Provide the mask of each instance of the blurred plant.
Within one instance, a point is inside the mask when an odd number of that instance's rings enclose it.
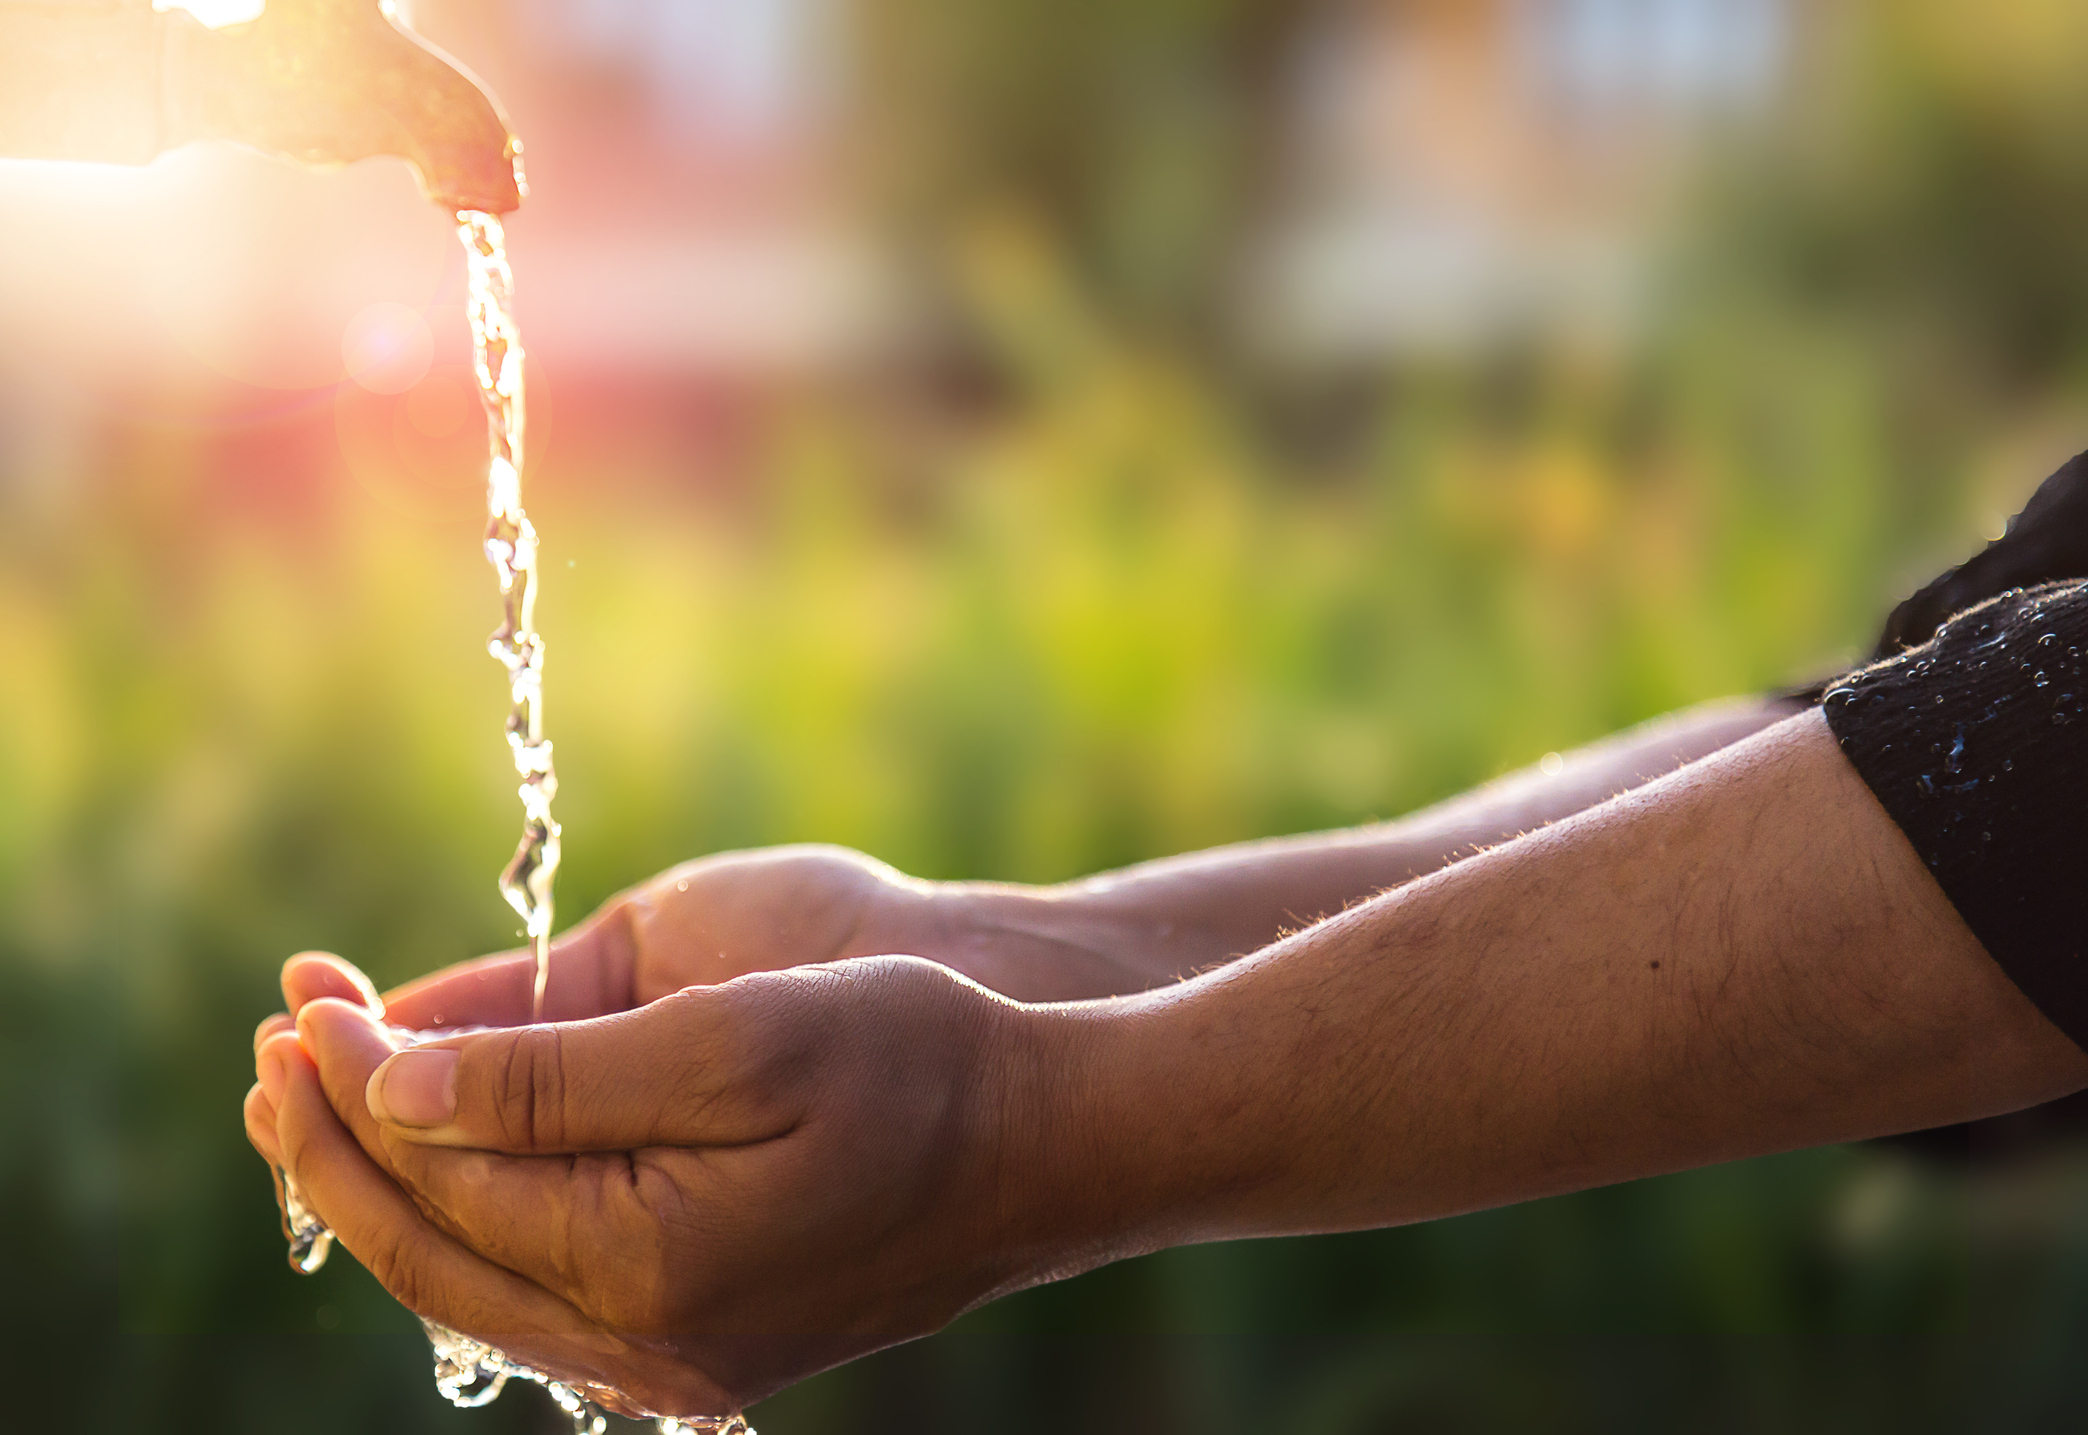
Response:
[[[1283,108],[1276,95],[1293,30],[1315,7],[1300,0],[1130,0],[1126,3],[1056,3],[1052,0],[865,0],[855,28],[863,74],[858,96],[865,122],[855,156],[867,196],[925,253],[944,237],[946,226],[1011,198],[1031,207],[1068,246],[1075,265],[1120,322],[1192,329],[1213,325],[1240,245],[1270,181]]]
[[[2082,20],[2058,3],[1851,7],[1829,102],[1787,146],[1721,172],[1673,269],[1674,289],[1638,348],[1599,354],[1545,341],[1477,365],[1408,364],[1369,376],[1353,443],[1311,452],[1274,440],[1216,349],[1193,342],[1266,139],[1238,114],[1294,11],[1276,2],[1082,6],[879,0],[881,130],[895,204],[1002,394],[989,418],[896,459],[889,416],[817,391],[776,399],[744,473],[699,489],[680,450],[626,455],[569,421],[531,496],[547,545],[548,692],[565,786],[567,914],[668,863],[716,848],[789,840],[845,841],[927,876],[1048,880],[1207,843],[1390,815],[1672,706],[1803,677],[1860,650],[1901,582],[1966,550],[1974,523],[2025,492],[2055,459],[2048,433],[2077,421],[2088,286],[2067,253],[2088,189],[2064,64]],[[49,452],[11,453],[0,482],[0,958],[21,990],[8,1012],[7,1217],[76,1242],[19,1252],[15,1286],[117,1300],[138,1363],[126,1410],[172,1430],[184,1401],[222,1393],[262,1429],[270,1400],[296,1399],[301,1430],[497,1428],[526,1410],[456,1417],[428,1392],[409,1321],[347,1262],[307,1284],[282,1271],[263,1174],[237,1130],[250,1029],[287,951],[329,945],[390,981],[511,939],[491,883],[511,839],[497,677],[478,650],[490,622],[469,495],[407,518],[347,474],[327,409],[288,423],[262,484],[230,460],[236,435],[101,417]],[[1800,1154],[1390,1233],[1163,1255],[989,1308],[956,1335],[822,1380],[776,1403],[777,1429],[856,1428],[891,1390],[961,1392],[971,1428],[1170,1394],[1149,1428],[1356,1430],[1481,1408],[1513,1421],[1563,1399],[1617,1422],[1754,1426],[1802,1398],[1846,1424],[1852,1368],[1877,1410],[1957,1411],[1971,1377],[1921,1342],[1905,1368],[1811,1335],[1731,1358],[1685,1341],[1560,1359],[1554,1332],[1947,1332],[1967,1323],[1976,1250],[1959,1238],[1966,1182],[1861,1150]],[[2043,1201],[2051,1246],[2085,1249],[2081,1201]],[[1418,1332],[1541,1332],[1546,1346],[1415,1344]],[[2088,1287],[2074,1262],[2025,1303],[2063,1316]],[[331,1330],[408,1333],[373,1349],[261,1339]],[[1146,1332],[1132,1360],[1049,1333]],[[300,1360],[331,1362],[323,1402],[293,1380]],[[1258,1340],[1168,1346],[1174,1330],[1254,1333]],[[1532,1373],[1491,1388],[1500,1358]],[[120,1221],[120,1271],[99,1237]]]

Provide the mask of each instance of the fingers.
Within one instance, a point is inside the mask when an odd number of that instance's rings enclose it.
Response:
[[[266,1018],[257,1026],[253,1040],[253,1047],[257,1057],[264,1043],[271,1037],[279,1032],[293,1029],[295,1023],[287,1012],[278,1012]]]
[[[461,1026],[509,1027],[533,1021],[535,965],[529,952],[499,954],[461,963],[403,985],[385,996],[383,1008],[391,1021],[421,1032]],[[552,943],[544,1020],[572,1021],[628,1009],[633,1003],[634,947],[625,903],[612,903],[579,928]]]
[[[364,1006],[332,998],[323,998],[307,1003],[300,1011],[294,1036],[309,1064],[316,1066],[321,1084],[341,1123],[373,1162],[389,1176],[390,1169],[377,1124],[359,1098],[371,1071],[405,1044],[405,1039],[377,1020]],[[277,1044],[289,1040],[278,1036],[264,1052],[274,1056]]]
[[[280,1103],[286,1080],[286,1058],[297,1050],[297,1038],[286,1014],[264,1020],[256,1035],[256,1057],[257,1083],[248,1091],[243,1110],[244,1123],[250,1142],[269,1165],[273,1192],[280,1213],[286,1207],[281,1176],[284,1163],[277,1131]]]
[[[387,1136],[367,1105],[366,1093],[373,1073],[404,1046],[404,1039],[360,1007],[330,998],[308,1004],[300,1014],[297,1037],[319,1074],[320,1084],[338,1119],[376,1167],[415,1196],[417,1205],[438,1227],[496,1263],[562,1291],[572,1290],[571,1263],[560,1250],[548,1248],[544,1232],[562,1235],[568,1228],[570,1162],[528,1161],[473,1152],[470,1171],[451,1165],[433,1173],[411,1159],[425,1148]],[[492,1171],[489,1161],[527,1169]]]
[[[333,1111],[374,1164],[418,1198],[416,1204],[443,1229],[495,1263],[564,1292],[572,1287],[555,1282],[567,1264],[547,1257],[543,1231],[562,1232],[568,1164],[477,1153],[457,1153],[471,1169],[450,1162],[434,1173],[412,1158],[426,1149],[395,1140],[386,1142],[363,1097],[372,1072],[399,1049],[399,1040],[360,1008],[332,1000],[310,1004],[301,1015],[300,1032]],[[487,1162],[524,1169],[492,1171]]]
[[[745,1031],[734,1031],[731,1013],[742,1008],[732,987],[688,989],[632,1011],[583,1022],[540,1025],[448,1039],[386,1057],[367,1082],[367,1112],[404,1141],[526,1154],[630,1150],[653,1145],[709,1146],[746,1144],[782,1133],[796,1117],[779,1107],[769,1083],[744,1079],[741,1054],[752,1046]]]
[[[278,1146],[311,1207],[326,1221],[342,1244],[401,1302],[419,1314],[486,1340],[583,1331],[587,1325],[577,1312],[529,1282],[482,1259],[428,1224],[403,1190],[383,1174],[334,1115],[311,1060],[294,1044],[283,1053],[284,1080],[277,1127]]]
[[[353,965],[336,956],[318,952],[305,952],[292,957],[285,963],[281,980],[283,993],[289,1015],[294,1018],[304,1005],[313,1000],[333,998],[361,1005],[380,1017],[384,1016],[384,1004],[367,977]]]
[[[659,1317],[645,1302],[660,1291],[660,1232],[631,1158],[621,1153],[552,1159],[428,1147],[381,1136],[360,1101],[365,1077],[393,1051],[394,1038],[358,1007],[324,1000],[301,1012],[301,1032],[326,1100],[367,1162],[402,1185],[421,1219],[488,1262],[522,1276],[591,1321],[616,1331],[646,1331]]]
[[[262,1086],[258,1082],[248,1091],[243,1107],[243,1115],[246,1134],[257,1151],[271,1167],[281,1167],[281,1155],[275,1132],[277,1113],[274,1103],[269,1100]]]
[[[243,1112],[249,1139],[272,1166],[281,1167],[281,1156],[273,1134],[284,1069],[281,1051],[267,1056],[271,1043],[286,1036],[295,1045],[294,1013],[313,1000],[328,997],[349,1001],[381,1015],[383,1007],[370,983],[355,967],[326,953],[303,952],[285,962],[280,982],[289,1011],[269,1015],[257,1025],[253,1039],[258,1083],[248,1094]]]

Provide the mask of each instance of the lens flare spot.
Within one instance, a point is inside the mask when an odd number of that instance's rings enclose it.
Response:
[[[348,375],[360,386],[374,393],[397,394],[414,388],[426,376],[433,360],[433,335],[421,313],[405,304],[381,300],[362,309],[347,323],[342,336],[342,359]]]
[[[442,373],[432,373],[407,393],[404,402],[407,421],[418,434],[431,439],[447,438],[459,432],[470,421],[477,406],[476,397],[455,377]]]

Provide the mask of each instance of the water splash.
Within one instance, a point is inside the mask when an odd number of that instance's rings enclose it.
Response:
[[[435,1377],[439,1390],[460,1408],[475,1408],[494,1400],[511,1380],[518,1379],[541,1385],[571,1422],[576,1435],[603,1435],[607,1427],[607,1417],[573,1387],[513,1360],[499,1350],[423,1319],[435,1356]],[[654,1422],[656,1435],[757,1435],[740,1415],[713,1419],[658,1417]]]
[[[474,346],[475,369],[488,422],[490,456],[484,550],[498,577],[504,618],[488,640],[489,652],[507,671],[511,698],[505,729],[520,784],[525,829],[514,855],[498,879],[500,892],[521,918],[535,961],[533,1019],[542,1020],[553,917],[553,887],[561,856],[560,829],[550,810],[557,788],[552,744],[544,735],[542,700],[544,644],[534,625],[539,543],[520,496],[525,426],[524,355],[513,313],[513,281],[500,220],[488,212],[462,211],[458,230],[466,254],[468,283],[467,309]]]

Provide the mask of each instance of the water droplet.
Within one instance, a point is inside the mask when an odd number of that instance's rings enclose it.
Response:
[[[2013,770],[2013,764],[2012,759],[2004,758],[2002,768],[2004,772],[2009,772]]]
[[[2034,685],[2041,688],[2048,685],[2049,680],[2047,674],[2041,670],[2035,673],[2033,680]]]
[[[1932,776],[1928,774],[1920,774],[1917,779],[1917,785],[1924,796],[1934,796],[1935,786]]]
[[[2039,646],[2043,647],[2052,645],[2056,643],[2057,637],[2056,633],[2048,632],[2040,636],[2037,641]]]

